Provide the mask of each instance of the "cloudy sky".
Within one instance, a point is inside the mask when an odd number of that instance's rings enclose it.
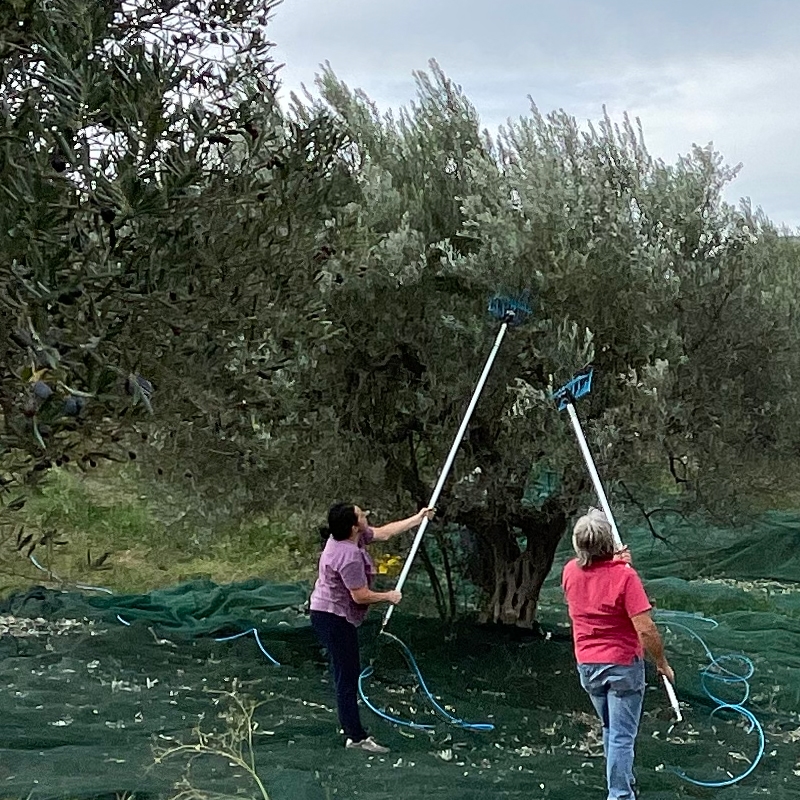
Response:
[[[625,112],[641,119],[650,152],[670,162],[693,145],[712,142],[730,164],[743,163],[743,170],[726,195],[731,203],[747,196],[775,222],[800,228],[800,3],[795,0],[758,0],[748,3],[732,0],[379,0],[284,0],[269,27],[286,88],[311,87],[322,62],[329,61],[337,75],[353,87],[361,87],[382,107],[397,107],[414,98],[413,72],[435,58],[449,76],[462,86],[490,129],[527,112],[529,94],[543,113],[561,107],[580,121],[599,119],[604,103],[615,120]]]

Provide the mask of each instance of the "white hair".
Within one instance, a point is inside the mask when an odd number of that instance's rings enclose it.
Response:
[[[595,508],[590,508],[587,513],[578,519],[573,530],[572,542],[577,558],[578,565],[583,568],[587,567],[598,560],[606,559],[614,555],[615,545],[612,528],[604,512]]]

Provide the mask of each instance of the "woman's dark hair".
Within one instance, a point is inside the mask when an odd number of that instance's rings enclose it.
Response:
[[[355,510],[355,506],[351,503],[336,503],[329,509],[328,516],[328,526],[320,529],[320,534],[323,545],[329,536],[333,536],[334,540],[341,541],[348,539],[352,532],[352,528],[358,524],[358,518]]]

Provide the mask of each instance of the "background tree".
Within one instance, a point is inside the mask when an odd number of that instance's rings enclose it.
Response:
[[[0,45],[2,124],[0,135],[0,288],[2,360],[0,364],[1,454],[5,495],[31,485],[53,465],[95,466],[101,458],[135,457],[136,429],[163,461],[220,478],[217,498],[240,480],[254,446],[272,436],[252,415],[270,420],[269,398],[259,388],[277,369],[306,363],[295,345],[298,324],[309,342],[328,335],[313,277],[325,255],[327,201],[332,192],[346,193],[351,180],[333,160],[343,138],[324,115],[301,125],[286,122],[277,105],[275,72],[264,31],[273,0],[101,3],[91,0],[4,4]]]

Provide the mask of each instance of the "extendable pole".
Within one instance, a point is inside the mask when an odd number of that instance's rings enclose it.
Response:
[[[598,474],[575,409],[573,403],[567,400],[566,407],[571,422],[594,487],[602,508],[611,526],[616,549],[621,549],[623,545],[606,495]]]
[[[595,490],[605,515],[610,524],[616,549],[620,550],[623,546],[610,506],[600,479],[576,412],[573,404],[568,397],[565,401],[565,405]],[[669,701],[675,715],[676,722],[680,722],[683,718],[679,703],[673,686],[666,676],[661,675]]]
[[[429,501],[428,507],[434,508],[445,483],[459,447],[495,359],[510,322],[506,320],[502,324],[466,412]],[[426,516],[419,527],[395,587],[397,591],[401,590],[411,569],[416,554],[429,521]],[[395,606],[391,604],[385,614],[381,628],[382,633],[391,618]]]
[[[667,675],[661,675],[669,701],[675,715],[676,722],[681,722],[683,719],[676,693],[672,684],[666,676]]]

